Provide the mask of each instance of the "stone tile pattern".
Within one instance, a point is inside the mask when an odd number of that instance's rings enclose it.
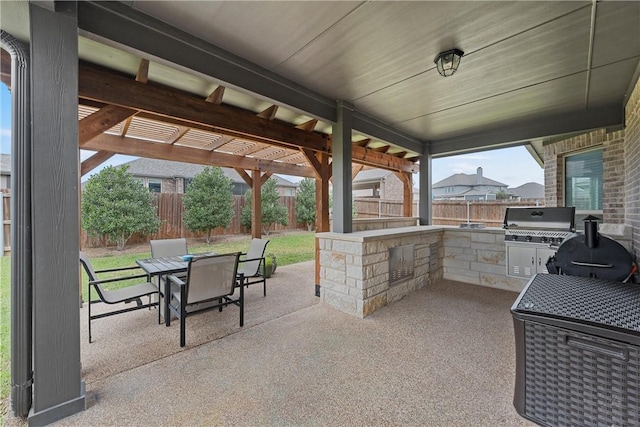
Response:
[[[404,217],[400,218],[383,218],[361,219],[353,219],[353,232],[361,231],[385,229],[401,227],[416,226],[418,223],[418,218],[410,217]]]
[[[440,278],[517,292],[525,286],[526,280],[506,276],[506,255],[503,230],[498,228],[475,229],[471,230],[445,226],[431,228],[422,232],[403,233],[398,236],[369,236],[358,238],[353,235],[320,235],[319,240],[321,301],[344,312],[362,318],[387,305],[402,298]],[[389,287],[389,248],[414,244],[414,277]]]
[[[506,276],[506,248],[504,240],[504,230],[497,228],[489,228],[472,230],[449,227],[445,227],[443,238],[444,255],[442,262],[444,279],[479,285],[517,292],[521,291],[526,283],[526,279],[515,278]]]
[[[442,241],[443,232],[441,228],[427,231],[403,234],[399,236],[383,236],[372,238],[353,239],[346,235],[348,240],[340,240],[340,236],[335,234],[330,237],[319,237],[321,301],[342,311],[360,318],[364,318],[380,308],[400,299],[442,277],[442,266],[441,261],[443,256]],[[389,248],[414,244],[414,277],[389,287]]]

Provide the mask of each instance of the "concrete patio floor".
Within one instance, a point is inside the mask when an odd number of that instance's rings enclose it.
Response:
[[[177,322],[168,328],[157,324],[157,312],[144,310],[94,321],[94,343],[87,344],[85,307],[82,311],[82,361],[87,390],[87,410],[60,421],[56,425],[319,425],[522,426],[533,425],[519,416],[512,406],[515,355],[510,307],[517,295],[509,292],[443,280],[422,289],[364,319],[356,319],[324,305],[313,294],[314,263],[310,262],[280,268],[269,281],[266,299],[258,285],[248,288],[244,328],[239,328],[237,307],[195,315],[187,320],[187,347],[180,349]]]

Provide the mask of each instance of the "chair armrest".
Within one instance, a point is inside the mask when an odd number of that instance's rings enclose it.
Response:
[[[95,270],[96,275],[97,274],[100,273],[113,272],[131,270],[136,269],[140,269],[140,267],[136,265],[137,266],[120,267],[116,268],[112,268],[99,270]]]
[[[263,255],[263,257],[248,259],[239,260],[239,262],[246,262],[259,260],[262,261],[266,258]]]
[[[89,281],[89,284],[92,285],[102,284],[106,283],[115,282],[133,279],[140,278],[148,278],[147,274],[140,274],[138,275],[126,276],[122,277],[103,279],[93,281]]]
[[[167,278],[170,282],[179,286],[185,286],[186,284],[185,282],[178,277],[174,275],[168,275]]]

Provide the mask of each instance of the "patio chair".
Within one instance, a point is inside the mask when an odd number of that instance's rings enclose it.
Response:
[[[179,255],[184,255],[188,253],[187,246],[187,242],[185,238],[177,238],[173,239],[168,239],[150,240],[151,256],[153,258],[158,258]]]
[[[266,297],[266,279],[263,275],[263,271],[265,264],[265,260],[264,253],[269,240],[263,239],[257,239],[255,238],[251,240],[248,252],[241,254],[245,257],[240,260],[240,265],[238,270],[243,276],[243,280],[238,282],[248,287],[250,285],[259,283],[263,283],[263,293]]]
[[[188,253],[187,242],[185,238],[176,238],[172,239],[166,239],[150,240],[151,258],[159,258],[184,255]],[[162,304],[162,299],[164,290],[165,276],[159,276],[154,279],[159,289],[160,315],[164,319],[164,304]],[[175,273],[176,276],[184,280],[186,277],[186,273]],[[176,287],[172,287],[172,292],[178,289]]]
[[[180,346],[184,348],[186,341],[186,317],[207,310],[218,308],[221,312],[224,306],[233,304],[239,306],[240,316],[240,324],[242,328],[244,321],[244,291],[241,286],[238,299],[231,298],[234,293],[238,271],[238,263],[240,252],[227,254],[200,256],[192,258],[189,263],[186,281],[182,280],[174,275],[169,275],[167,279],[178,287],[178,291],[172,293],[168,309],[180,320]],[[170,325],[170,316],[166,326]]]
[[[99,270],[94,270],[88,258],[84,253],[80,252],[79,257],[81,263],[88,277],[88,328],[89,342],[92,343],[91,321],[97,319],[136,310],[157,306],[158,302],[152,301],[153,295],[158,293],[158,288],[154,284],[147,281],[142,283],[137,284],[114,290],[108,290],[102,285],[109,283],[141,278],[148,278],[147,274],[139,274],[120,277],[99,279],[98,274],[112,272],[117,272],[138,269],[138,266],[125,267]],[[108,304],[130,303],[135,302],[135,306],[93,315],[92,312],[92,305],[100,302]],[[91,290],[93,286],[99,299],[95,300],[91,300]],[[149,303],[143,305],[142,297],[149,297]]]

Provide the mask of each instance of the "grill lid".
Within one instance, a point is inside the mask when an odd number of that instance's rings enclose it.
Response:
[[[504,229],[535,229],[556,230],[575,231],[575,207],[507,207],[503,225]]]

